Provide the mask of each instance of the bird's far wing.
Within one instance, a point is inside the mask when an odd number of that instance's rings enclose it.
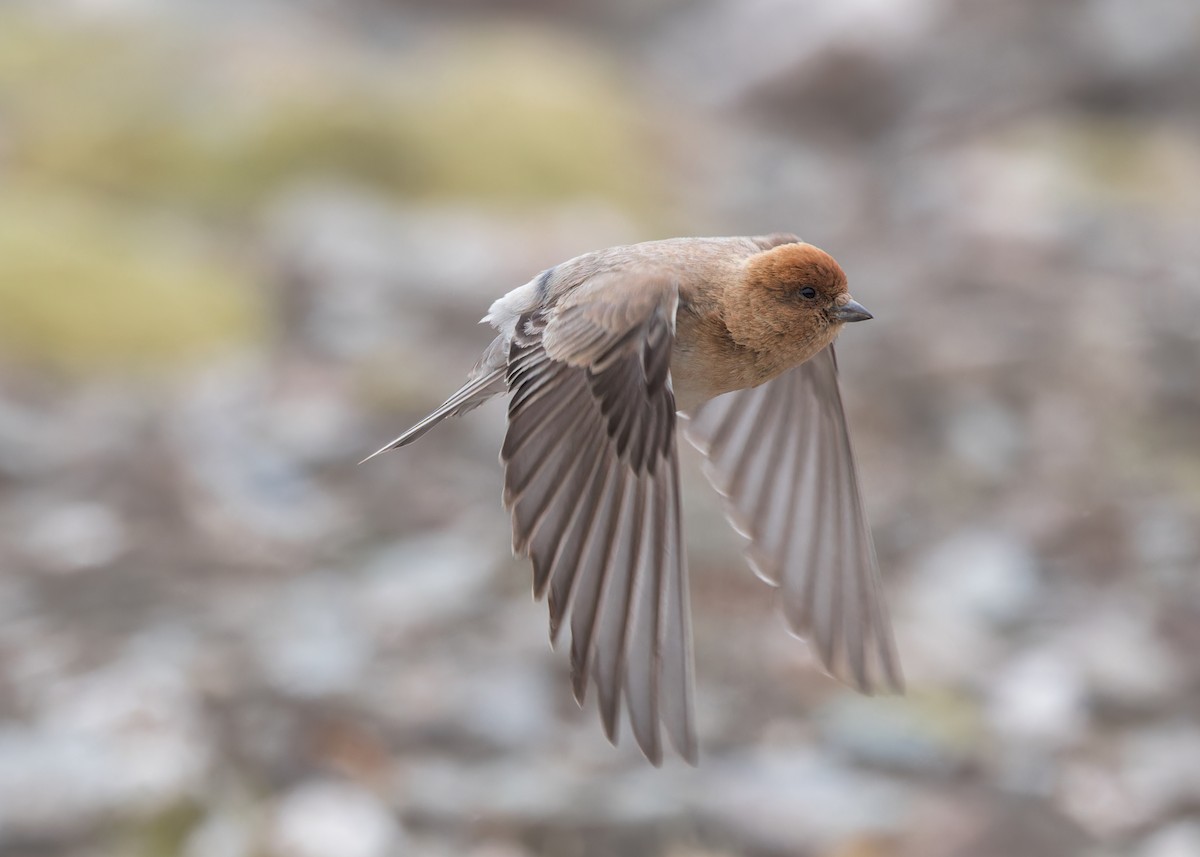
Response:
[[[685,552],[682,538],[675,430],[675,402],[668,374],[678,290],[667,275],[634,277],[622,273],[622,279],[571,303],[520,318],[510,349],[507,378],[510,391],[508,428],[501,455],[505,468],[504,502],[511,512],[515,552],[533,560],[535,596],[548,595],[552,640],[569,612],[573,687],[578,701],[583,700],[589,678],[595,682],[606,734],[615,743],[622,694],[638,744],[652,764],[661,764],[660,721],[680,755],[694,764],[697,753],[692,707],[693,670]]]
[[[685,435],[707,458],[705,473],[714,487],[725,497],[727,514],[734,527],[748,539],[747,560],[758,575],[781,589],[783,609],[792,631],[811,641],[828,672],[864,692],[902,692],[903,684],[874,549],[864,509],[839,389],[832,345],[808,361],[761,386],[722,395],[695,408],[684,426]]]

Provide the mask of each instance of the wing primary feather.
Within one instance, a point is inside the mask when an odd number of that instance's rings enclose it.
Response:
[[[660,579],[669,572],[671,557],[667,554],[663,519],[667,511],[663,472],[660,468],[657,476],[648,482],[652,494],[643,511],[642,525],[646,533],[636,560],[634,584],[630,601],[630,630],[625,639],[625,675],[626,697],[632,730],[638,744],[652,764],[661,766],[662,758],[658,700],[662,656],[658,641],[661,592]]]
[[[580,406],[587,394],[586,388],[578,384],[565,391],[553,394],[549,391],[536,400],[514,401],[510,403],[510,429],[504,440],[501,451],[501,461],[514,457],[522,446],[531,436],[548,431],[547,427],[565,411],[570,411],[573,417],[583,410]],[[555,377],[551,379],[562,385],[562,378]]]
[[[792,514],[797,493],[794,489],[799,456],[797,428],[787,416],[794,412],[795,385],[790,383],[782,386],[779,392],[781,416],[774,431],[774,441],[767,457],[769,469],[766,483],[756,499],[752,497],[753,510],[748,517],[756,522],[756,538],[749,543],[747,550],[748,562],[758,575],[772,586],[780,586],[782,582],[783,564],[791,537],[795,531]],[[763,450],[748,449],[745,454],[763,456]]]
[[[735,430],[738,415],[743,412],[732,404],[735,400],[740,402],[742,397],[736,394],[728,394],[704,403],[694,409],[689,416],[688,426],[685,433],[691,443],[707,458],[712,458],[724,444],[729,433]]]
[[[530,549],[529,553],[549,575],[553,562],[577,518],[583,501],[590,489],[599,462],[586,453],[599,445],[601,429],[594,424],[589,424],[570,441],[576,452],[568,469],[546,495],[545,499],[529,522],[525,540]],[[534,594],[540,599],[548,579],[542,580],[539,573],[540,586],[534,586]]]
[[[698,764],[698,747],[693,718],[693,651],[686,557],[683,551],[678,466],[674,465],[669,468],[671,482],[667,507],[667,543],[674,557],[661,576],[659,635],[658,646],[662,659],[661,682],[666,691],[659,694],[663,721],[672,744],[688,764]]]
[[[874,627],[864,613],[866,589],[870,582],[864,578],[869,575],[869,559],[864,553],[862,539],[855,522],[856,502],[853,473],[849,472],[853,464],[842,457],[839,462],[842,471],[839,483],[842,488],[837,499],[841,532],[839,542],[845,548],[841,553],[838,575],[843,587],[842,628],[840,634],[846,666],[850,674],[852,684],[865,693],[872,693],[873,687],[868,671],[865,654],[866,645],[874,642]]]
[[[792,493],[785,489],[793,476],[792,468],[788,468],[794,451],[795,427],[787,417],[793,412],[794,385],[783,385],[778,396],[777,416],[770,432],[771,442],[768,453],[764,456],[762,449],[747,450],[747,455],[756,455],[765,458],[767,468],[762,485],[750,498],[753,505],[750,516],[757,524],[756,538],[762,542],[777,531],[771,525],[787,506],[788,496]]]
[[[706,475],[719,493],[736,501],[731,485],[736,476],[738,461],[754,433],[756,424],[760,419],[768,397],[755,395],[740,397],[745,407],[731,407],[728,419],[729,431],[721,431],[715,437],[707,454],[710,464],[705,470]],[[741,535],[748,536],[736,519],[730,520]]]
[[[819,599],[823,594],[821,564],[824,558],[821,534],[825,529],[828,504],[820,501],[819,487],[827,483],[825,475],[828,464],[821,452],[818,431],[812,439],[817,453],[810,458],[810,468],[813,472],[813,480],[819,489],[808,495],[812,525],[809,531],[809,542],[803,569],[803,587],[799,593],[798,604],[800,620],[796,631],[819,647],[819,641],[812,638],[816,629],[816,617],[820,610]]]
[[[554,449],[566,449],[566,464],[558,468],[543,467],[536,482],[532,478],[510,504],[514,536],[513,547],[515,555],[526,555],[529,547],[549,521],[561,519],[565,510],[568,519],[586,485],[580,474],[586,473],[588,461],[579,453],[581,448],[595,444],[595,435],[602,431],[593,421],[584,425],[581,433],[564,433]],[[542,591],[545,583],[535,564],[535,593]],[[564,526],[549,526],[556,545],[562,535]],[[543,564],[547,571],[550,566]]]
[[[576,408],[569,411],[560,411],[559,415],[566,423],[558,423],[553,419],[543,422],[532,431],[522,432],[524,436],[518,444],[509,445],[506,440],[503,460],[508,468],[504,495],[505,507],[515,508],[526,491],[538,476],[546,472],[552,479],[556,471],[560,471],[577,453],[569,441],[577,428],[587,420],[586,409]],[[544,437],[545,442],[530,450],[530,454],[518,455],[525,446]],[[514,428],[523,428],[526,415],[517,415],[512,422]]]
[[[646,487],[646,479],[628,479],[626,495],[623,500],[617,544],[605,573],[605,588],[594,628],[593,658],[601,715],[609,740],[616,742],[627,638],[630,630],[629,615],[633,605],[632,598],[641,550]]]
[[[550,616],[550,633],[552,643],[556,642],[560,627],[569,610],[573,613],[581,575],[580,568],[586,561],[588,551],[592,549],[606,504],[612,480],[619,477],[615,467],[615,458],[607,448],[602,448],[596,455],[597,470],[603,470],[602,482],[584,497],[579,510],[573,519],[571,530],[560,545],[553,560],[548,600]]]
[[[831,417],[830,441],[843,465],[840,484],[842,517],[846,528],[845,543],[853,549],[847,552],[856,560],[852,569],[843,569],[843,579],[854,582],[857,597],[853,608],[856,624],[848,624],[841,633],[846,644],[861,643],[865,650],[870,650],[881,674],[877,684],[872,678],[864,651],[861,673],[853,678],[863,692],[869,693],[879,688],[894,692],[903,692],[903,679],[896,654],[886,602],[858,479],[852,444],[837,382],[836,355],[831,347],[825,362],[818,362],[812,377],[821,387],[818,395],[830,405],[824,410]],[[850,622],[850,612],[843,611],[844,621]],[[852,673],[857,667],[851,663]]]
[[[534,597],[539,600],[544,596],[556,569],[563,569],[564,550],[569,550],[572,538],[582,524],[586,533],[587,521],[584,515],[590,515],[595,504],[587,501],[593,495],[589,490],[604,458],[595,449],[604,430],[594,422],[584,437],[580,439],[580,450],[569,479],[564,479],[556,495],[562,497],[558,504],[548,504],[545,515],[550,516],[566,507],[566,518],[562,525],[547,529],[543,523],[536,524],[530,540],[530,553],[534,566]],[[551,609],[552,643],[555,638],[558,625],[556,618],[557,610]],[[574,560],[569,560],[567,570],[559,570],[560,575],[574,570]]]
[[[895,647],[883,589],[878,570],[878,564],[873,543],[867,529],[867,519],[852,453],[849,457],[851,494],[853,506],[862,524],[858,537],[863,559],[861,575],[865,578],[861,586],[866,603],[860,610],[865,614],[864,623],[870,630],[877,663],[882,674],[880,678],[883,690],[895,693],[904,693],[904,681]],[[846,430],[845,443],[847,449],[851,449],[849,434]]]
[[[786,428],[786,420],[780,418],[782,398],[778,396],[763,396],[764,402],[738,455],[728,487],[729,496],[741,501],[727,504],[727,514],[735,517],[735,528],[751,540],[758,540],[762,525],[752,512],[757,506],[756,499],[767,493],[764,489],[778,463],[776,459],[777,442],[782,436]]]
[[[715,462],[725,460],[726,454],[731,449],[736,455],[743,447],[743,433],[749,431],[757,419],[764,403],[761,396],[754,395],[746,390],[718,398],[701,406],[701,415],[708,409],[712,408],[716,423],[711,426],[706,446],[700,449],[705,455]]]
[[[823,535],[823,560],[818,573],[823,577],[827,598],[826,608],[818,612],[825,627],[818,630],[818,647],[827,670],[833,675],[841,675],[839,659],[844,621],[845,548],[846,542],[844,507],[844,458],[835,446],[825,449],[822,459],[831,478],[822,494],[822,503],[827,511],[830,526]],[[837,439],[836,426],[831,425],[831,417],[826,414],[824,436]]]
[[[728,516],[734,528],[751,540],[747,548],[748,563],[761,576],[780,585],[785,616],[793,632],[809,639],[815,653],[829,673],[867,693],[880,688],[901,692],[903,685],[877,563],[865,513],[837,379],[836,357],[831,348],[762,386],[721,396],[696,408],[683,428],[686,436],[707,458],[704,471],[716,490],[725,496]]]
[[[817,444],[812,432],[815,416],[813,408],[800,408],[801,390],[801,378],[789,378],[788,391],[800,417],[791,435],[791,466],[786,472],[792,483],[787,495],[782,527],[785,533],[778,557],[781,584],[785,584],[788,571],[792,566],[799,535],[803,530],[797,523],[806,508],[803,489],[811,455],[806,456],[806,450],[810,450]]]
[[[596,622],[603,608],[613,554],[617,548],[615,537],[618,531],[630,480],[625,473],[618,472],[615,486],[610,484],[602,512],[604,524],[603,539],[601,545],[599,567],[585,574],[585,587],[590,577],[592,586],[577,593],[577,600],[571,611],[572,644],[571,649],[572,686],[577,702],[584,703],[588,675],[594,651]],[[620,468],[619,462],[614,462],[615,468]],[[585,561],[590,560],[585,549]]]

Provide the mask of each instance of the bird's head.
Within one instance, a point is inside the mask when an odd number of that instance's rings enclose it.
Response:
[[[782,350],[790,355],[789,362],[799,363],[831,343],[845,323],[870,319],[872,315],[849,295],[846,273],[828,253],[808,243],[787,243],[754,255],[747,261],[741,285],[727,310],[727,326],[736,341],[755,350]]]

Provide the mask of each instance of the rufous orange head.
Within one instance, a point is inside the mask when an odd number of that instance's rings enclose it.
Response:
[[[739,344],[757,351],[781,349],[788,364],[800,363],[833,341],[844,323],[869,319],[873,316],[849,294],[846,273],[828,253],[806,242],[781,245],[753,256],[747,261],[743,279],[735,294],[727,295],[726,324],[731,334]]]

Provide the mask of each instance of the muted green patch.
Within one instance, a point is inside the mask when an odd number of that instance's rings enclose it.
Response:
[[[155,369],[209,353],[218,346],[253,335],[259,325],[259,308],[251,276],[226,260],[190,230],[75,195],[27,186],[0,192],[0,351],[6,358],[79,371],[145,367]]]
[[[296,185],[333,181],[410,202],[451,198],[512,208],[589,197],[608,200],[632,214],[653,218],[660,194],[641,119],[616,74],[594,52],[558,33],[497,28],[456,36],[403,53],[366,57],[286,32],[242,39],[147,22],[59,17],[0,8],[0,356],[76,370],[171,365],[254,334],[261,318],[251,277],[223,247],[229,235],[256,228],[260,214]]]
[[[507,197],[533,193],[548,198],[568,198],[582,194],[606,197],[636,209],[651,204],[656,184],[633,105],[627,101],[613,76],[579,45],[529,33],[481,33],[452,46],[448,52],[423,60],[433,73],[428,88],[411,82],[405,98],[413,152],[423,159],[422,177],[428,191]]]
[[[979,753],[984,732],[978,707],[970,698],[946,689],[922,688],[913,690],[903,699],[892,697],[875,699],[844,694],[835,698],[821,711],[818,720],[828,741],[876,762],[929,769],[953,770],[967,763]]]
[[[1002,138],[1011,148],[1040,154],[1047,159],[1060,179],[1063,191],[1081,202],[1126,205],[1130,204],[1171,211],[1198,211],[1196,198],[1189,191],[1200,179],[1200,153],[1185,130],[1164,124],[1117,118],[1076,117],[1051,121],[1036,121],[1016,128]]]
[[[408,55],[378,58],[370,68],[316,44],[230,45],[207,37],[161,29],[122,30],[91,25],[47,25],[9,14],[0,18],[0,115],[5,116],[9,162],[14,169],[91,189],[225,213],[245,212],[293,183],[330,179],[366,185],[377,192],[415,198],[460,197],[509,202],[538,202],[590,196],[608,199],[634,212],[655,205],[655,174],[635,109],[616,76],[594,53],[558,34],[500,29],[449,40]]]
[[[169,806],[156,813],[122,825],[116,836],[119,853],[133,857],[176,857],[184,853],[188,838],[203,819],[203,810],[192,801],[184,801]]]

